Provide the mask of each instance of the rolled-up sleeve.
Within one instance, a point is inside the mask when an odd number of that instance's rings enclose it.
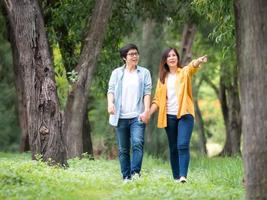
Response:
[[[152,83],[151,76],[149,70],[146,70],[144,84],[144,96],[147,95],[151,95]]]
[[[116,70],[115,69],[112,73],[109,81],[107,94],[112,93],[114,94],[115,92],[115,88],[117,76]]]

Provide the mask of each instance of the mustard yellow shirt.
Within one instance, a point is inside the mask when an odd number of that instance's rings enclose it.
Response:
[[[176,94],[177,94],[178,108],[177,118],[179,119],[182,116],[186,114],[190,114],[195,117],[194,111],[194,107],[192,91],[192,82],[191,84],[193,74],[195,74],[199,68],[200,67],[195,67],[192,65],[193,61],[190,64],[182,68],[177,68],[177,79],[175,84]],[[156,88],[155,95],[153,99],[152,104],[155,103],[158,107],[159,115],[158,113],[158,118],[157,127],[160,128],[165,128],[167,125],[167,92],[166,79],[164,84],[162,84],[160,80],[158,80]]]

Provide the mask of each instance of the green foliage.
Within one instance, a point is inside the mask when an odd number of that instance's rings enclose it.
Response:
[[[59,98],[61,108],[63,109],[65,106],[67,101],[67,97],[70,85],[69,84],[67,77],[68,74],[65,69],[62,62],[62,58],[58,46],[54,45],[53,49],[54,67],[55,77],[57,89],[57,93]],[[75,72],[72,73],[74,74],[70,74],[70,76],[69,80],[71,80],[75,79]]]
[[[194,0],[192,5],[196,10],[199,14],[201,16],[206,20],[213,25],[213,30],[210,32],[208,37],[216,43],[216,48],[219,48],[220,54],[220,72],[221,80],[223,80],[224,85],[228,87],[233,83],[233,78],[237,73],[236,68],[236,64],[235,41],[235,32],[234,13],[233,0],[226,0],[228,1],[220,0],[216,1],[208,0],[204,1],[200,0]]]
[[[70,72],[77,65],[82,45],[83,45],[83,40],[87,31],[88,24],[88,19],[90,19],[91,13],[94,6],[94,0],[62,0],[60,1],[56,1],[51,3],[50,1],[42,1],[41,5],[42,5],[44,16],[46,20],[46,24],[48,35],[49,42],[53,46],[58,45],[60,52],[62,56],[62,62],[67,72]]]
[[[181,184],[173,181],[170,168],[169,163],[146,156],[144,158],[142,175],[139,180],[124,184],[120,176],[119,164],[117,160],[110,160],[98,159],[94,160],[84,159],[73,159],[68,161],[70,167],[66,169],[48,166],[44,163],[40,161],[30,161],[30,155],[22,154],[6,154],[0,153],[0,199],[62,199],[66,200],[71,199],[201,199],[226,199],[244,199],[244,189],[241,182],[243,174],[242,161],[239,157],[231,158],[215,158],[211,159],[203,158],[192,159],[190,166],[189,177],[189,182],[186,184]]]
[[[211,23],[214,24],[214,28],[212,32],[208,35],[224,48],[224,52],[233,50],[235,46],[235,28],[234,19],[233,4],[233,0],[219,0],[215,1],[209,0],[204,1],[202,0],[193,0],[192,5],[198,13]]]

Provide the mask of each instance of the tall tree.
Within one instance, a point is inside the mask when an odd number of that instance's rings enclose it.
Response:
[[[48,161],[50,159],[57,163],[66,164],[66,153],[62,138],[62,116],[59,109],[59,104],[57,96],[51,57],[50,54],[44,27],[43,18],[37,1],[20,1],[13,0],[9,1],[5,1],[5,7],[7,12],[10,29],[10,39],[13,55],[13,60],[16,82],[17,93],[21,102],[19,106],[23,115],[24,124],[29,136],[33,159],[37,154],[41,154],[44,160]]]
[[[67,152],[69,158],[79,156],[83,153],[83,138],[84,116],[86,112],[86,108],[88,101],[89,88],[92,82],[93,73],[96,67],[96,62],[103,42],[105,29],[108,21],[109,16],[111,12],[112,1],[108,0],[101,0],[96,2],[95,9],[91,18],[90,27],[88,34],[85,39],[85,42],[76,70],[78,73],[78,78],[76,82],[72,85],[72,90],[69,95],[67,102],[65,116],[65,122],[64,131],[66,135]]]
[[[267,117],[267,108],[266,104],[267,92],[267,41],[267,20],[267,1],[263,0],[254,1],[246,0],[235,0],[235,14],[237,35],[236,40],[237,44],[238,64],[240,73],[239,75],[241,99],[242,121],[242,131],[244,135],[244,141],[243,145],[244,153],[245,178],[246,188],[246,199],[267,199],[267,172],[266,168],[267,162],[267,125],[266,121]]]
[[[44,26],[43,18],[37,0],[31,0],[19,1],[17,0],[4,1],[10,27],[11,43],[13,54],[13,61],[17,83],[16,85],[18,93],[22,100],[22,110],[25,115],[24,118],[29,137],[33,158],[40,153],[45,161],[50,160],[55,163],[66,164],[66,150],[63,138],[63,131],[70,131],[67,127],[68,123],[73,123],[83,117],[86,110],[84,104],[86,104],[85,97],[87,97],[89,87],[91,82],[92,74],[103,39],[104,32],[111,9],[112,1],[100,0],[96,2],[89,29],[85,39],[85,44],[77,67],[78,79],[71,92],[68,99],[69,104],[67,113],[65,118],[60,109],[57,95],[51,56]],[[76,124],[77,132],[82,129],[83,123]],[[72,144],[77,151],[81,150],[76,144]],[[77,137],[82,137],[81,131]],[[69,138],[67,133],[67,143]],[[77,118],[73,118],[74,114]]]

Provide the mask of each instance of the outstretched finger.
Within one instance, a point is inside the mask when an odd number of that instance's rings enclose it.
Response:
[[[202,62],[207,62],[208,59],[207,55],[201,57]]]

